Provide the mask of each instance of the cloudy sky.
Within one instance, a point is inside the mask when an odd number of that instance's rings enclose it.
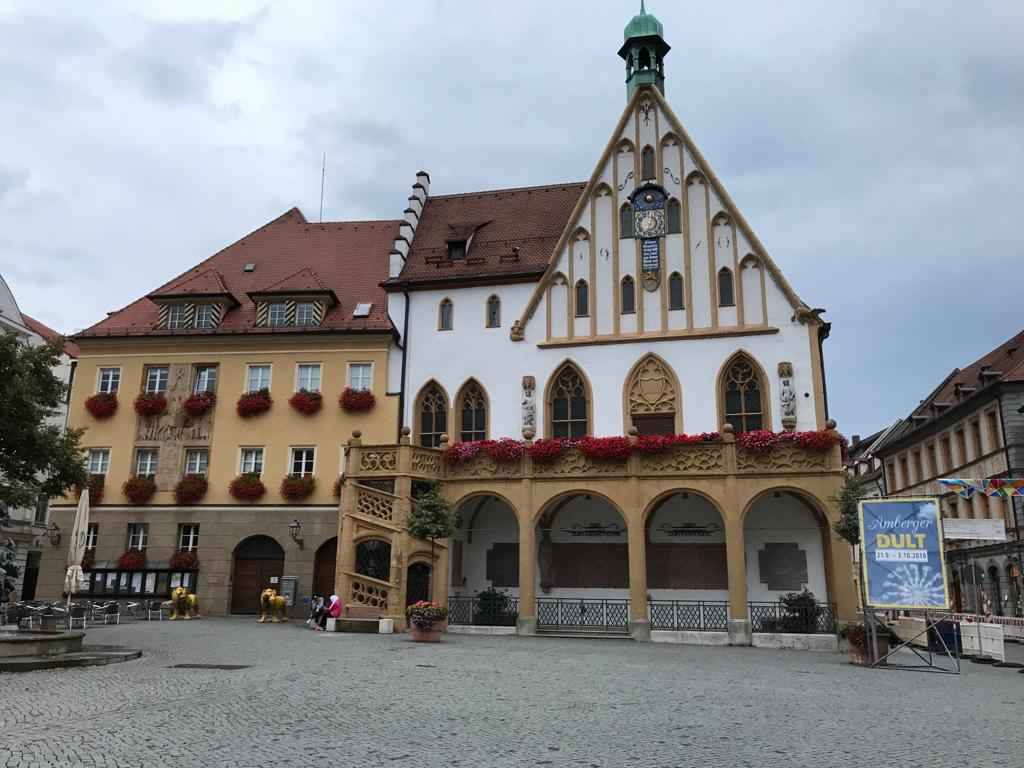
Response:
[[[398,218],[417,169],[429,169],[434,193],[583,180],[588,176],[625,102],[620,30],[636,10],[632,0],[490,3],[447,0],[265,4],[226,2],[0,2],[0,269],[25,311],[67,333],[89,325],[296,204],[311,218],[318,216],[321,154],[328,154],[325,219]],[[834,323],[826,354],[831,411],[844,432],[866,434],[907,413],[953,366],[965,365],[1024,326],[1020,286],[1024,253],[1017,231],[1024,207],[1024,57],[1020,57],[1024,6],[1021,2],[722,2],[705,4],[650,0],[670,42],[666,96],[800,296]]]

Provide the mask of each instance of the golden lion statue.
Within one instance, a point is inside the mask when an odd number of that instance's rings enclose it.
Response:
[[[257,623],[266,623],[269,614],[273,614],[271,619],[271,623],[287,622],[288,620],[285,609],[287,600],[284,596],[278,595],[277,590],[273,588],[267,588],[260,594],[260,617]]]
[[[189,620],[193,618],[200,618],[197,595],[193,593],[189,593],[185,587],[180,586],[172,590],[170,599],[171,605],[171,611],[170,620],[182,619]]]

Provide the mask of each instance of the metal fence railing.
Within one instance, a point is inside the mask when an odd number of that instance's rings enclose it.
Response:
[[[726,631],[728,618],[728,601],[699,601],[649,600],[649,612],[650,630],[699,631]]]
[[[451,596],[448,600],[448,625],[485,626],[499,626],[516,627],[519,610],[519,598],[501,593],[483,593],[475,596]]]
[[[629,600],[621,599],[549,598],[537,598],[537,629],[560,629],[583,630],[595,632],[624,632],[628,630],[629,616]]]
[[[826,603],[803,604],[795,606],[777,602],[752,602],[748,603],[752,632],[757,633],[833,634],[836,632],[836,609],[834,604]]]

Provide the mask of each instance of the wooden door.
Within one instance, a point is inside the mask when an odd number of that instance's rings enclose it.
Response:
[[[260,593],[268,587],[280,588],[279,580],[283,573],[283,559],[256,559],[236,558],[232,591],[231,614],[255,614],[259,612]],[[277,577],[278,583],[271,583],[272,577]]]
[[[336,564],[337,550],[337,538],[335,537],[324,543],[317,551],[315,559],[312,594],[327,597],[335,593]]]
[[[430,580],[431,570],[430,566],[424,563],[414,563],[408,567],[407,582],[407,591],[406,602],[408,606],[420,601],[427,601],[431,600],[430,591]]]

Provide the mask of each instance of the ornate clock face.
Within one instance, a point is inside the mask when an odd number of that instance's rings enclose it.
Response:
[[[647,211],[642,214],[639,220],[639,230],[644,236],[654,234],[658,227],[658,221],[653,211]]]
[[[634,216],[634,220],[636,235],[641,238],[656,238],[665,235],[665,218],[663,209],[648,209],[646,210],[636,210]]]

